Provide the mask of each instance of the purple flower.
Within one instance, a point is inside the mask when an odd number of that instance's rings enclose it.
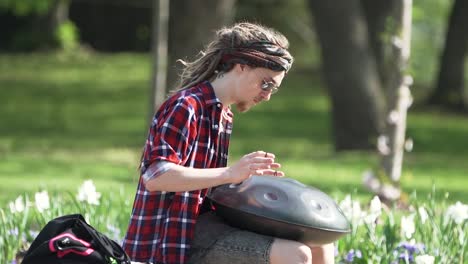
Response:
[[[399,258],[403,260],[408,261],[411,263],[414,261],[414,257],[412,253],[407,252],[409,251],[404,251],[406,252],[400,254]]]
[[[393,252],[393,255],[396,260],[398,264],[398,260],[402,260],[406,263],[413,263],[415,259],[415,256],[419,255],[425,251],[425,245],[421,243],[415,243],[414,241],[408,242],[404,241],[406,242],[401,242]]]
[[[348,263],[354,262],[353,261],[355,257],[358,258],[362,258],[362,252],[359,250],[357,250],[351,249],[347,254],[345,258],[345,261]]]
[[[354,257],[354,252],[355,251],[351,250],[347,253],[345,260],[347,261],[345,262],[351,263],[353,261]]]
[[[15,229],[11,229],[7,232],[12,236],[17,236],[19,235],[19,231],[17,227],[13,228]]]
[[[398,247],[397,249],[403,249],[407,251],[411,254],[417,253],[415,254],[418,254],[425,250],[425,245],[421,243],[415,243],[405,242],[401,242]]]
[[[33,230],[29,230],[29,235],[33,238],[31,239],[35,239],[39,233],[39,231]]]

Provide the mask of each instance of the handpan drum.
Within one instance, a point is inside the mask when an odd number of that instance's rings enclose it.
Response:
[[[223,218],[230,225],[255,232],[280,238],[299,241],[308,245],[320,245],[330,243],[350,232],[350,224],[333,199],[323,192],[315,188],[303,184],[296,180],[284,177],[253,176],[240,184],[223,185],[216,188],[207,196],[217,214]]]

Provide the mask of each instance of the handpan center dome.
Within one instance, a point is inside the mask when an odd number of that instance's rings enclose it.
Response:
[[[296,180],[288,178],[261,176],[253,176],[240,184],[223,185],[215,188],[208,196],[217,214],[224,218],[229,224],[259,233],[287,239],[295,240],[312,245],[324,244],[329,243],[350,232],[350,224],[334,200],[320,190],[303,184]]]

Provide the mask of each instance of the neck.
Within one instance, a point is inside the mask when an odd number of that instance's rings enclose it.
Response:
[[[231,80],[232,76],[230,76],[229,72],[218,77],[213,81],[211,83],[213,87],[216,97],[220,100],[224,107],[228,107],[232,104],[234,103],[232,97],[233,99],[233,84],[236,83]]]

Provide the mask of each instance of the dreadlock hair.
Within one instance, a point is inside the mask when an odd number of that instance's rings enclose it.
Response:
[[[259,66],[253,65],[244,60],[236,59],[223,60],[223,56],[233,51],[246,50],[244,49],[253,50],[257,53],[268,53],[271,48],[261,49],[257,47],[260,42],[276,48],[270,55],[277,57],[283,61],[286,61],[289,65],[280,69],[272,68],[274,70],[283,70],[288,71],[294,59],[287,50],[289,47],[289,43],[286,37],[276,30],[257,24],[244,22],[234,24],[232,27],[225,27],[217,31],[214,40],[206,46],[205,50],[200,52],[194,61],[190,62],[182,60],[178,60],[184,67],[180,76],[179,82],[174,92],[186,89],[206,80],[212,81],[219,74],[230,71],[236,63],[248,64],[251,66]]]

